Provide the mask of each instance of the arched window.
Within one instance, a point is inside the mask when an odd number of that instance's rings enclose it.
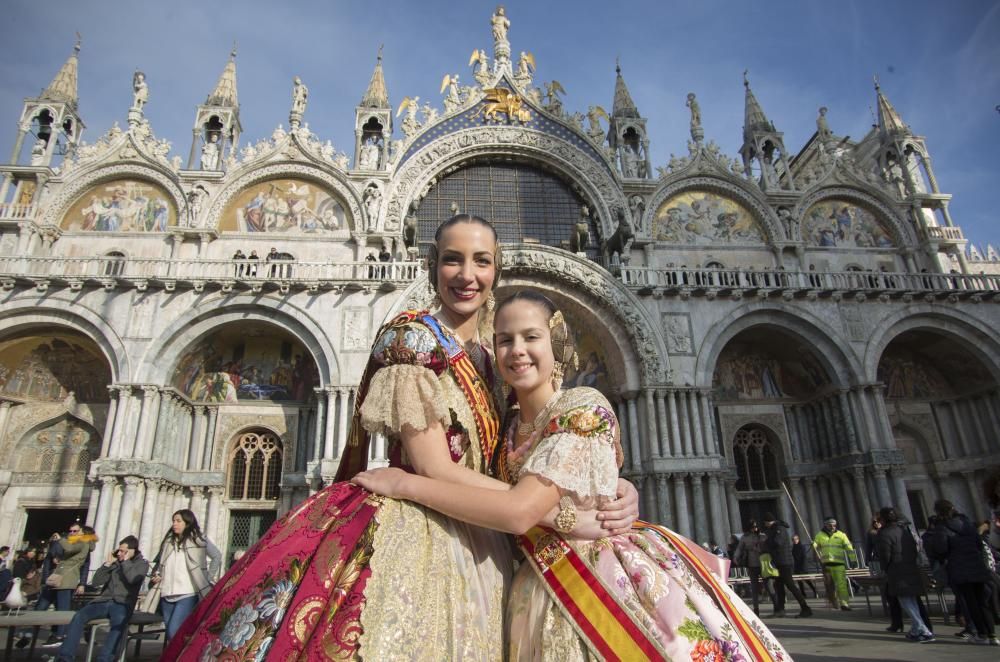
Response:
[[[736,485],[736,490],[745,491],[775,490],[781,488],[778,473],[777,459],[771,447],[771,443],[765,431],[761,428],[750,426],[737,431],[734,441],[734,453],[738,477]]]
[[[230,473],[229,488],[229,498],[236,500],[277,500],[279,493],[279,487],[282,465],[282,448],[280,440],[272,433],[265,431],[250,431],[240,435],[235,442],[229,458]]]
[[[419,204],[418,212],[418,238],[423,254],[432,240],[439,224],[453,215],[452,205],[456,203],[460,212],[481,216],[494,224],[502,243],[536,243],[568,249],[571,235],[579,222],[584,204],[580,197],[565,181],[550,173],[525,163],[470,163],[441,177]],[[596,257],[599,239],[592,207],[589,211],[590,238],[585,250],[592,259]]]

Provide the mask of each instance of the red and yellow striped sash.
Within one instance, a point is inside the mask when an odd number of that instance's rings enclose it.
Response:
[[[519,538],[520,545],[530,563],[545,583],[550,593],[593,652],[606,660],[664,660],[664,655],[649,635],[637,625],[621,607],[607,589],[573,549],[557,532],[541,527],[534,527]]]
[[[476,426],[483,458],[484,466],[490,466],[495,450],[499,445],[499,420],[493,398],[489,386],[477,370],[466,352],[462,351],[449,359],[455,379],[460,386],[472,411]]]
[[[720,607],[749,652],[753,655],[753,659],[762,662],[769,662],[774,659],[765,646],[760,636],[736,607],[729,593],[724,588],[721,579],[711,572],[709,568],[679,535],[663,527],[639,520],[633,524],[633,529],[651,531],[668,541],[677,553],[683,557],[704,588]]]

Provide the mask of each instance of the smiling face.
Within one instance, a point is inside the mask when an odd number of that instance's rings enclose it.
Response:
[[[489,227],[475,222],[460,222],[445,228],[437,242],[437,261],[435,265],[438,296],[453,322],[458,323],[478,314],[492,290],[496,274],[496,252],[497,246],[494,234]]]
[[[554,364],[548,313],[542,306],[533,302],[520,300],[501,307],[495,318],[495,347],[497,363],[504,381],[514,389],[521,400],[530,393],[551,394],[553,388],[551,382]]]

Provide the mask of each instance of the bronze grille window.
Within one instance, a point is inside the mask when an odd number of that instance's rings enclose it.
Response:
[[[280,441],[274,434],[267,432],[248,432],[241,435],[235,442],[229,458],[230,473],[229,490],[229,498],[240,500],[274,500],[278,498],[282,464],[282,449]]]
[[[763,429],[749,426],[738,431],[734,440],[734,454],[738,476],[736,486],[737,491],[755,491],[780,489],[778,474],[777,459],[771,447],[771,443]]]
[[[418,237],[422,254],[426,254],[427,246],[433,241],[434,233],[440,223],[452,216],[452,205],[457,204],[460,211],[485,218],[495,224],[501,243],[536,243],[568,249],[570,234],[579,220],[583,202],[566,183],[554,175],[529,165],[513,163],[469,164],[441,178],[421,202],[418,211]],[[592,209],[587,254],[592,258],[597,255],[598,237]]]

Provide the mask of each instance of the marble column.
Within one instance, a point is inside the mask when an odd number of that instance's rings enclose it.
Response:
[[[808,505],[804,495],[804,491],[801,478],[797,477],[790,477],[788,480],[790,492],[792,496],[795,514],[795,520],[792,529],[798,532],[804,541],[810,535],[810,517],[808,513]]]
[[[620,430],[620,442],[622,447],[623,461],[621,471],[625,472],[629,472],[632,465],[630,444],[628,442],[629,436],[628,413],[624,398],[613,403]]]
[[[885,466],[875,465],[871,469],[876,490],[880,505],[879,508],[889,505],[895,505],[890,491]]]
[[[174,485],[165,480],[161,480],[159,484],[158,491],[157,505],[155,513],[156,516],[154,526],[154,540],[163,536],[169,526],[174,510],[172,510]]]
[[[141,486],[143,486],[143,479],[136,476],[126,476],[124,480],[125,486],[117,526],[117,534],[110,540],[111,544],[116,545],[119,540],[127,535],[136,535],[138,531],[137,514],[141,514],[141,510],[138,506],[138,500]]]
[[[115,490],[118,480],[116,476],[100,476],[99,480],[101,484],[97,511],[92,523],[99,540],[94,552],[101,552],[96,554],[91,558],[98,559],[104,558],[103,551],[106,539],[114,537],[108,530],[110,519],[112,513]]]
[[[185,465],[189,471],[196,471],[200,469],[199,465],[203,451],[201,444],[203,438],[204,414],[205,406],[193,406],[191,409],[191,419],[192,423]]]
[[[89,486],[88,509],[85,521],[89,525],[93,526],[96,519],[100,498],[100,486],[98,481],[91,481],[88,479],[85,484]]]
[[[325,391],[327,417],[324,434],[323,455],[323,460],[334,460],[336,451],[334,440],[337,420],[336,417],[336,406],[337,390],[331,387]]]
[[[848,399],[848,391],[844,390],[839,390],[837,396],[840,413],[842,420],[848,446],[846,450],[851,454],[856,454],[860,452],[856,431],[855,424]]]
[[[863,469],[859,467],[853,467],[851,470],[851,485],[857,499],[860,511],[866,520],[875,514],[878,508],[872,506],[866,486],[865,482]]]
[[[350,406],[350,402],[352,389],[345,388],[338,391],[341,404],[338,420],[338,429],[337,458],[342,455],[347,445],[348,423],[352,417],[352,410]]]
[[[191,503],[190,508],[197,518],[199,522],[205,522],[207,513],[207,499],[205,494],[206,488],[199,486],[191,486]]]
[[[159,500],[159,492],[162,481],[156,478],[146,478],[145,483],[141,521],[138,537],[140,544],[139,550],[144,550],[151,559],[157,552],[153,550],[156,531],[157,508]]]
[[[693,441],[693,437],[691,428],[690,411],[688,404],[688,391],[679,391],[677,394],[680,429],[683,440],[684,456],[689,457],[695,456],[696,452]]]
[[[700,404],[700,416],[702,424],[703,438],[704,447],[706,455],[716,456],[720,456],[720,443],[715,429],[711,398],[711,392],[707,390],[698,392],[698,400]],[[717,541],[719,544],[724,546],[724,541]]]
[[[674,518],[671,512],[669,492],[669,474],[660,474],[656,476],[657,496],[658,521],[668,527],[672,527],[674,522]]]
[[[843,473],[838,473],[833,477],[840,489],[846,509],[846,521],[851,528],[847,531],[848,536],[860,549],[864,548],[865,537],[868,526],[865,513],[860,508],[849,477]]]
[[[691,489],[692,513],[694,521],[694,527],[695,535],[699,544],[706,541],[709,535],[708,518],[707,510],[704,495],[704,473],[693,473],[691,476]]]
[[[140,459],[148,459],[147,450],[151,444],[149,439],[151,419],[155,413],[155,401],[158,391],[157,386],[145,385],[141,387],[142,394],[140,402],[140,410],[138,424],[134,440],[126,440],[123,455]]]
[[[640,518],[649,521],[654,521],[656,518],[656,511],[655,478],[650,473],[642,477],[641,488],[641,502],[642,508],[640,512]]]
[[[629,420],[629,436],[630,454],[632,471],[638,472],[641,468],[641,464],[642,456],[641,452],[640,431],[638,421],[636,401],[636,394],[632,397],[626,400],[626,404]]]
[[[806,460],[815,459],[817,455],[815,446],[816,442],[815,438],[811,433],[808,423],[807,417],[807,413],[803,405],[796,405],[794,408],[797,428],[799,432],[800,440],[800,460]]]
[[[728,507],[730,531],[735,534],[741,533],[744,528],[740,511],[738,498],[734,480],[727,479],[725,482],[726,499]]]
[[[977,454],[988,453],[988,437],[985,429],[983,425],[983,408],[980,403],[983,400],[979,398],[968,398],[968,402],[970,417],[977,434],[975,442],[975,451]]]
[[[827,514],[820,512],[820,506],[818,496],[819,487],[815,476],[809,476],[804,478],[806,503],[810,514],[807,519],[807,523],[811,528],[809,532],[810,539],[821,524]]]
[[[871,385],[857,388],[856,394],[858,403],[863,415],[868,441],[867,450],[882,448],[882,442],[876,422],[876,415],[872,398]]]
[[[662,457],[663,454],[660,448],[660,439],[658,434],[654,390],[650,388],[643,389],[645,413],[645,426],[646,440],[645,451],[643,459],[648,460],[654,457]]]
[[[152,427],[152,431],[150,435],[150,445],[148,459],[159,460],[165,459],[167,448],[177,441],[173,437],[162,432],[167,429],[168,422],[173,415],[172,394],[168,391],[161,390],[159,394],[156,422]]]
[[[704,457],[706,454],[704,438],[702,432],[702,425],[698,400],[699,394],[695,391],[690,391],[686,393],[688,415],[693,435],[695,454],[699,457]]]
[[[829,452],[831,457],[836,457],[842,455],[841,444],[840,431],[829,399],[825,398],[819,402],[820,417],[827,435]]]
[[[319,386],[313,390],[316,394],[316,410],[313,449],[313,462],[319,462],[323,456],[323,442],[325,431],[325,421],[326,399],[324,389]]]
[[[687,456],[688,453],[683,444],[679,425],[677,401],[677,392],[671,389],[667,391],[666,396],[670,424],[672,452],[674,456],[679,457]]]
[[[205,534],[212,540],[217,542],[217,544],[221,544],[224,539],[221,533],[219,525],[220,521],[220,515],[221,501],[224,490],[221,486],[208,487],[208,496],[207,511],[205,519]]]
[[[895,441],[891,426],[889,414],[885,404],[884,393],[884,385],[878,385],[873,391],[873,397],[876,409],[878,419],[883,436],[883,448],[895,448]]]
[[[686,490],[685,479],[683,474],[675,474],[672,479],[673,483],[674,497],[675,506],[677,513],[678,532],[686,536],[690,536],[694,534],[691,526],[691,514],[689,508]]]
[[[113,457],[114,447],[115,430],[121,425],[119,418],[120,410],[124,411],[124,403],[123,392],[125,387],[118,385],[110,385],[108,389],[110,399],[109,403],[108,416],[105,427],[104,436],[102,443],[101,457],[107,458]]]
[[[667,419],[665,399],[666,393],[664,389],[657,389],[655,395],[655,408],[658,424],[658,451],[660,457],[668,458],[672,457],[672,450],[671,446],[673,442],[670,436],[670,430]]]
[[[787,405],[783,410],[786,424],[789,434],[789,448],[792,462],[800,462],[802,455],[800,433],[798,427],[798,422],[796,418],[795,405]]]
[[[205,438],[204,451],[201,463],[201,467],[203,471],[213,471],[213,460],[215,456],[216,444],[216,436],[218,416],[218,407],[207,407],[208,419],[205,432]]]
[[[725,548],[728,540],[728,535],[725,530],[727,519],[724,514],[726,509],[726,501],[722,498],[719,474],[712,473],[707,475],[709,506],[711,530],[711,534],[714,539],[721,547]]]
[[[889,473],[894,497],[894,505],[898,514],[905,516],[908,522],[913,522],[913,516],[910,505],[904,478],[903,479],[904,468],[900,466],[895,466],[890,469]]]

